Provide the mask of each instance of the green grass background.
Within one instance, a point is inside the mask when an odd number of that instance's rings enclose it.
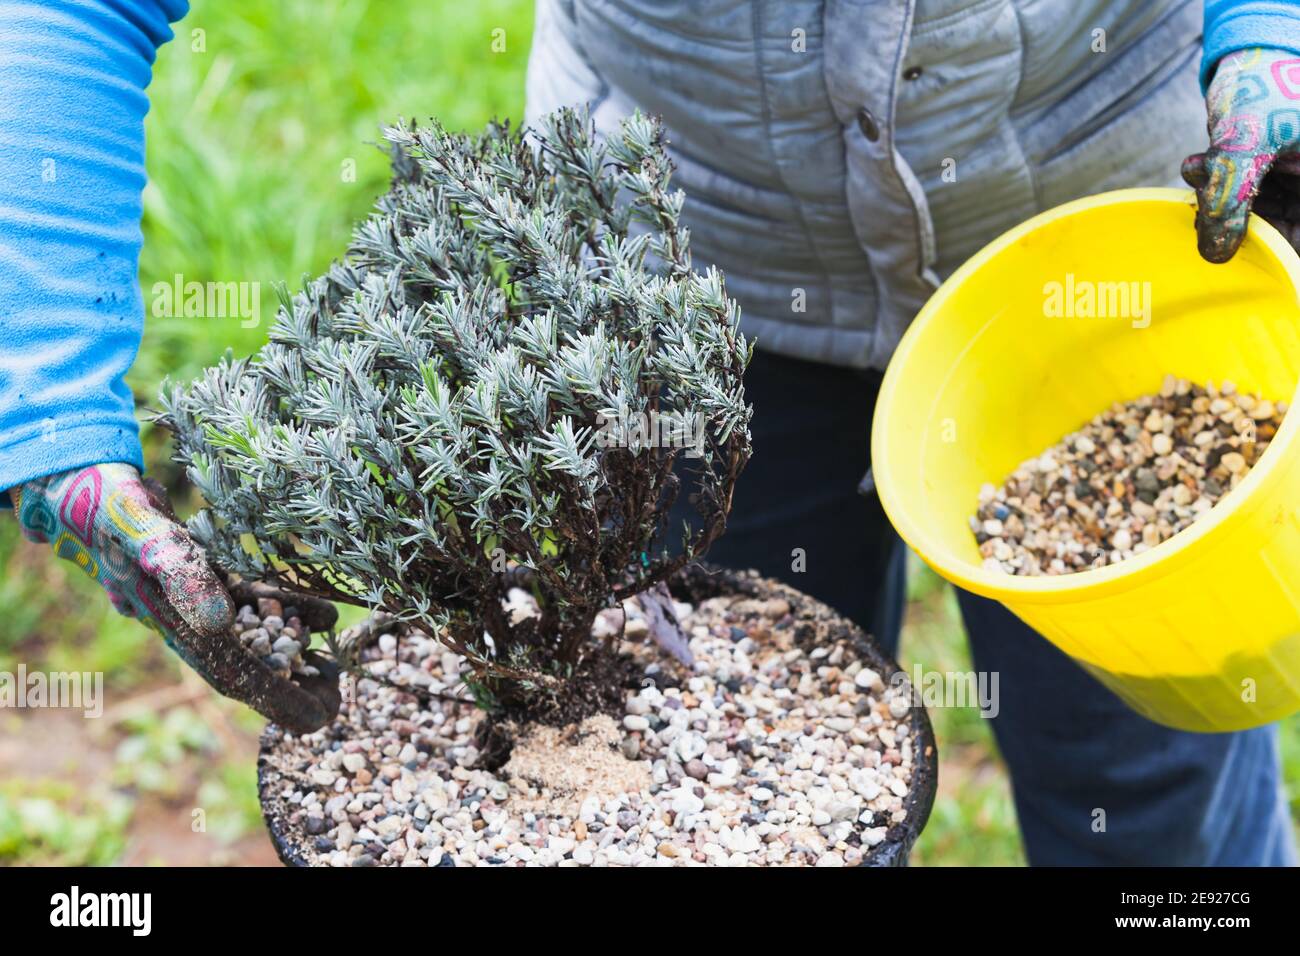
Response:
[[[532,4],[502,0],[402,2],[398,0],[196,0],[157,61],[147,125],[149,167],[141,274],[148,313],[152,285],[181,273],[186,281],[260,282],[263,323],[243,329],[238,319],[148,318],[142,350],[129,380],[142,407],[152,406],[163,375],[188,379],[229,348],[246,355],[263,342],[274,305],[271,283],[317,273],[343,248],[353,221],[367,211],[386,182],[386,158],[374,148],[380,125],[401,116],[436,116],[450,128],[475,128],[492,116],[521,116]],[[111,863],[124,858],[159,808],[199,801],[209,814],[208,837],[221,846],[259,838],[254,769],[247,742],[261,724],[255,714],[216,699],[132,713],[103,733],[78,735],[61,770],[23,774],[24,755],[0,783],[0,863]],[[116,617],[91,583],[41,548],[21,542],[8,519],[0,527],[0,667],[105,671],[110,705],[138,700],[181,679],[179,667],[139,625]],[[913,861],[931,866],[1023,863],[1007,781],[986,723],[971,709],[933,712],[942,755],[941,793]],[[967,670],[970,666],[951,591],[919,565],[914,568],[904,661],[939,670]],[[1288,792],[1300,794],[1300,724],[1292,719],[1284,730]],[[164,436],[145,429],[149,468],[177,487]],[[0,735],[27,735],[40,747],[39,714],[22,721],[0,714]],[[237,747],[213,726],[226,721],[245,742]],[[87,780],[75,770],[98,761],[108,768]],[[355,182],[343,177],[348,163],[355,163]]]

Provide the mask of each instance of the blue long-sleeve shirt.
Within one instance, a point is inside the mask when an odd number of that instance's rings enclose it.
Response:
[[[0,492],[35,478],[94,463],[120,461],[143,467],[132,397],[123,379],[136,356],[143,329],[143,305],[138,278],[142,192],[145,181],[143,120],[148,108],[147,89],[157,48],[173,36],[169,25],[187,13],[188,0],[0,0]],[[1271,46],[1300,52],[1300,0],[1207,0],[1202,85],[1224,53],[1252,46]]]
[[[138,279],[145,152],[143,121],[149,105],[146,93],[157,48],[173,36],[169,24],[187,13],[188,0],[0,0],[0,491],[48,474],[95,463],[121,461],[143,467],[133,400],[124,378],[136,356],[143,329],[143,303]]]

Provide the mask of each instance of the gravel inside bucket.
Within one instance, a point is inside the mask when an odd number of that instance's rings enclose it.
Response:
[[[910,687],[891,687],[856,658],[849,640],[839,640],[806,652],[795,645],[787,601],[730,596],[676,607],[695,661],[687,670],[642,641],[627,641],[643,686],[626,692],[622,713],[596,715],[578,725],[518,727],[509,761],[495,770],[486,769],[474,742],[482,711],[446,697],[464,697],[459,658],[422,633],[384,634],[364,652],[365,669],[410,691],[370,677],[358,679],[335,724],[308,736],[279,735],[267,757],[283,784],[276,796],[292,824],[308,833],[307,861],[317,865],[853,865],[903,820],[914,764]],[[625,605],[627,636],[644,634],[646,623],[634,598]],[[621,612],[612,609],[596,622],[597,637],[623,625]]]
[[[1231,382],[1201,386],[1167,375],[1159,394],[1115,404],[1038,456],[1025,461],[999,488],[987,483],[980,491],[977,513],[969,519],[986,569],[1020,575],[1066,574],[1117,563],[1146,551],[1192,525],[1243,480],[1274,437],[1287,405],[1239,392]]]

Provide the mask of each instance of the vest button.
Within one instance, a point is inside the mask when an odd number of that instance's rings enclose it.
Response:
[[[903,79],[909,81],[913,81],[919,78],[923,73],[923,67],[916,65],[907,68],[902,75]]]
[[[875,118],[867,108],[863,107],[858,111],[857,118],[859,129],[868,141],[875,142],[879,139],[880,131],[879,127]]]

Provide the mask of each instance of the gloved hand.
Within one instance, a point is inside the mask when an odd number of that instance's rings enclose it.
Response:
[[[1296,247],[1300,248],[1300,133],[1300,58],[1288,51],[1269,48],[1254,48],[1232,52],[1221,59],[1206,96],[1210,150],[1187,157],[1182,166],[1182,178],[1198,192],[1196,226],[1200,255],[1210,262],[1223,263],[1232,258],[1244,237],[1251,208],[1273,225]]]
[[[220,694],[243,702],[293,732],[306,733],[326,724],[338,711],[337,669],[317,654],[308,661],[322,673],[293,682],[278,675],[242,646],[232,630],[236,598],[245,604],[278,593],[261,585],[234,585],[234,597],[175,518],[162,487],[126,464],[108,463],[77,469],[29,482],[9,492],[25,538],[52,544],[58,557],[71,560],[102,585],[119,614],[134,617],[152,629]],[[298,605],[303,622],[314,631],[332,628],[338,614],[330,603],[305,596],[283,595],[283,603]]]

